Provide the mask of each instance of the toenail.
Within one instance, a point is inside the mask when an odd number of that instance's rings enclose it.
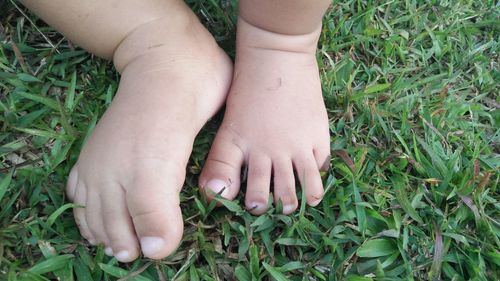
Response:
[[[293,213],[293,212],[295,209],[296,208],[292,205],[286,205],[284,206],[283,207],[283,214],[289,214]]]
[[[91,245],[96,246],[97,245],[97,241],[93,239],[89,239],[88,241]]]
[[[230,184],[229,184],[225,181],[218,179],[212,179],[206,183],[204,187],[208,189],[216,194],[219,194],[220,192],[220,196],[225,197],[226,197],[229,191],[229,188]]]
[[[113,256],[113,251],[111,247],[106,247],[104,251],[106,255],[111,256]]]
[[[267,210],[266,209],[266,205],[262,203],[255,202],[251,204],[248,205],[251,206],[248,210],[249,211],[255,211],[259,212]]]
[[[150,257],[154,256],[164,248],[165,242],[162,238],[156,237],[142,237],[140,240],[141,248],[143,253],[146,257]]]
[[[125,262],[129,261],[130,259],[130,255],[128,251],[122,251],[118,252],[115,256],[115,257],[118,261]]]
[[[310,204],[310,206],[315,207],[322,201],[322,198],[321,198],[319,199],[318,199],[314,201],[313,200]]]

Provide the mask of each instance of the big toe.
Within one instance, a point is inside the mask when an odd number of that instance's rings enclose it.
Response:
[[[206,195],[209,200],[212,200],[216,194],[218,194],[227,199],[231,200],[235,198],[239,192],[241,169],[244,159],[244,155],[238,145],[226,138],[225,134],[222,130],[217,136],[212,146],[199,179],[199,185]]]
[[[129,212],[139,241],[142,252],[146,257],[154,259],[161,259],[166,257],[176,250],[181,241],[183,232],[183,223],[181,210],[179,206],[179,193],[182,182],[168,180],[174,178],[166,174],[156,176],[138,176],[127,191],[126,198]]]

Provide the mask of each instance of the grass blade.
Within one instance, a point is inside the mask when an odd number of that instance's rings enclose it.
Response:
[[[368,241],[362,245],[357,249],[356,254],[360,257],[371,258],[376,257],[387,256],[393,254],[399,250],[394,243],[387,239],[374,239]]]

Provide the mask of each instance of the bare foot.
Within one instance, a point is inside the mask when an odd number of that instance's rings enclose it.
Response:
[[[179,203],[179,194],[185,178],[185,170],[195,136],[204,124],[223,104],[232,76],[232,63],[187,7],[180,23],[172,23],[172,19],[156,20],[138,28],[123,41],[115,53],[115,63],[122,76],[117,95],[86,143],[68,181],[67,191],[71,200],[86,207],[75,209],[74,214],[82,236],[94,244],[104,243],[107,255],[114,255],[119,261],[128,262],[137,258],[141,250],[146,257],[157,259],[165,257],[174,251],[180,242],[183,231],[183,221]],[[154,42],[138,53],[136,46],[142,42]],[[133,58],[127,62],[124,57]]]
[[[289,214],[295,211],[298,205],[295,189],[294,169],[305,191],[308,205],[315,206],[322,200],[323,188],[319,170],[329,162],[330,146],[328,119],[322,96],[318,68],[315,56],[316,46],[320,31],[320,26],[314,33],[296,36],[273,33],[254,26],[240,19],[238,25],[237,55],[232,86],[227,100],[225,116],[200,177],[199,185],[217,193],[223,190],[221,195],[232,200],[239,192],[241,168],[243,164],[248,165],[248,178],[245,202],[247,208],[254,214],[262,214],[267,208],[271,182],[273,177],[273,192],[275,204],[280,200],[283,205],[283,213]]]

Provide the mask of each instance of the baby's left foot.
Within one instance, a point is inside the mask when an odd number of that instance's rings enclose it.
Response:
[[[307,203],[312,206],[318,205],[323,196],[323,188],[319,170],[329,164],[330,144],[328,117],[323,100],[318,68],[315,56],[316,46],[320,31],[320,25],[314,33],[302,35],[284,35],[263,30],[240,19],[238,25],[237,55],[232,87],[227,100],[224,120],[213,144],[200,178],[199,185],[216,193],[224,189],[221,195],[229,199],[235,198],[239,190],[241,170],[243,163],[248,166],[248,179],[245,203],[248,210],[254,214],[262,214],[267,210],[271,181],[273,177],[273,193],[275,203],[283,202],[283,213],[289,214],[295,211],[298,205],[295,189],[295,171],[306,194]]]

